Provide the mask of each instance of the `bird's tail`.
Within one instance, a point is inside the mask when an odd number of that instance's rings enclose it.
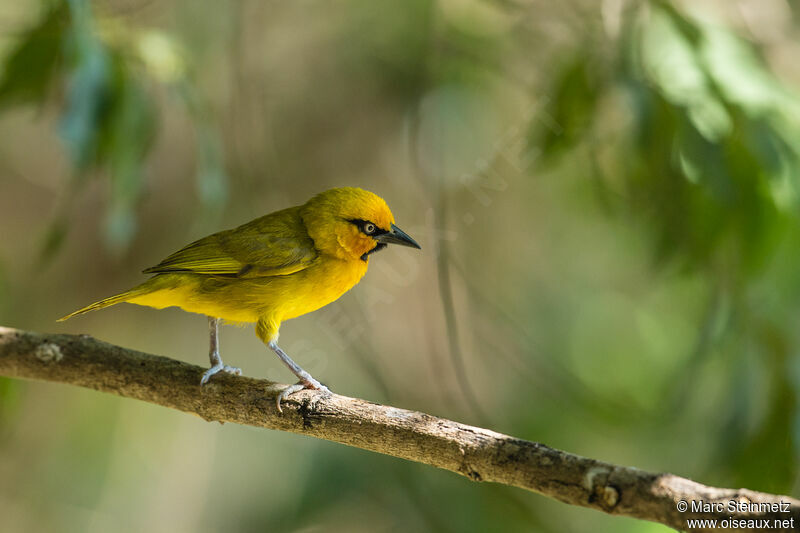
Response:
[[[124,292],[101,300],[86,306],[80,309],[58,319],[58,321],[64,321],[75,316],[83,314],[92,311],[105,308],[116,304],[130,300],[149,291],[142,286],[139,286]]]

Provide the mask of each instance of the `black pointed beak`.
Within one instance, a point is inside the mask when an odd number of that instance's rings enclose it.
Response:
[[[396,244],[421,249],[421,247],[415,240],[395,225],[391,223],[391,231],[375,236],[375,240],[381,243],[390,244]]]

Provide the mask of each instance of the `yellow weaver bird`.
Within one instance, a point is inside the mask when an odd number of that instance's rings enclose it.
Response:
[[[384,200],[373,193],[357,188],[346,187],[327,190],[302,205],[271,213],[233,229],[213,234],[188,245],[143,272],[154,276],[134,288],[91,304],[58,320],[62,321],[77,315],[125,302],[162,309],[174,305],[186,311],[207,315],[210,333],[210,368],[201,376],[201,386],[220,371],[240,375],[242,370],[224,364],[219,352],[218,327],[220,320],[238,323],[256,323],[256,334],[298,378],[300,382],[283,390],[276,399],[279,411],[282,398],[304,388],[330,391],[296,363],[277,345],[281,322],[316,310],[334,301],[360,281],[367,271],[370,255],[392,244],[421,248],[413,239],[394,224],[394,217]]]

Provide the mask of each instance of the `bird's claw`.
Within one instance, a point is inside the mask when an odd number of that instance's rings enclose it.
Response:
[[[330,395],[331,393],[330,389],[315,380],[314,382],[301,381],[295,384],[287,386],[276,396],[276,402],[277,410],[282,414],[281,402],[290,395],[301,390],[307,389],[314,390]]]
[[[201,386],[207,383],[212,376],[220,372],[224,372],[230,374],[237,375],[241,375],[241,370],[240,368],[222,364],[216,364],[204,372],[200,384]]]

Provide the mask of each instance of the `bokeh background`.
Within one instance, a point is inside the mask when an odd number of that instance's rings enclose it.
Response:
[[[424,250],[391,249],[373,257],[367,278],[335,304],[282,326],[282,346],[306,369],[341,393],[453,418],[606,461],[683,475],[711,485],[740,487],[800,496],[800,209],[800,37],[798,4],[784,0],[655,1],[595,0],[229,1],[55,0],[0,3],[0,324],[32,330],[89,334],[110,342],[203,365],[207,364],[206,319],[174,309],[159,311],[123,305],[58,324],[56,317],[144,280],[140,271],[196,238],[290,205],[332,186],[362,186],[387,198],[400,226],[420,242]],[[447,472],[291,434],[217,424],[155,406],[71,387],[0,379],[0,514],[5,532],[26,531],[668,531],[661,526],[574,508],[520,490],[472,482]],[[223,357],[249,374],[286,382],[291,376],[247,328],[225,327],[221,334]]]

